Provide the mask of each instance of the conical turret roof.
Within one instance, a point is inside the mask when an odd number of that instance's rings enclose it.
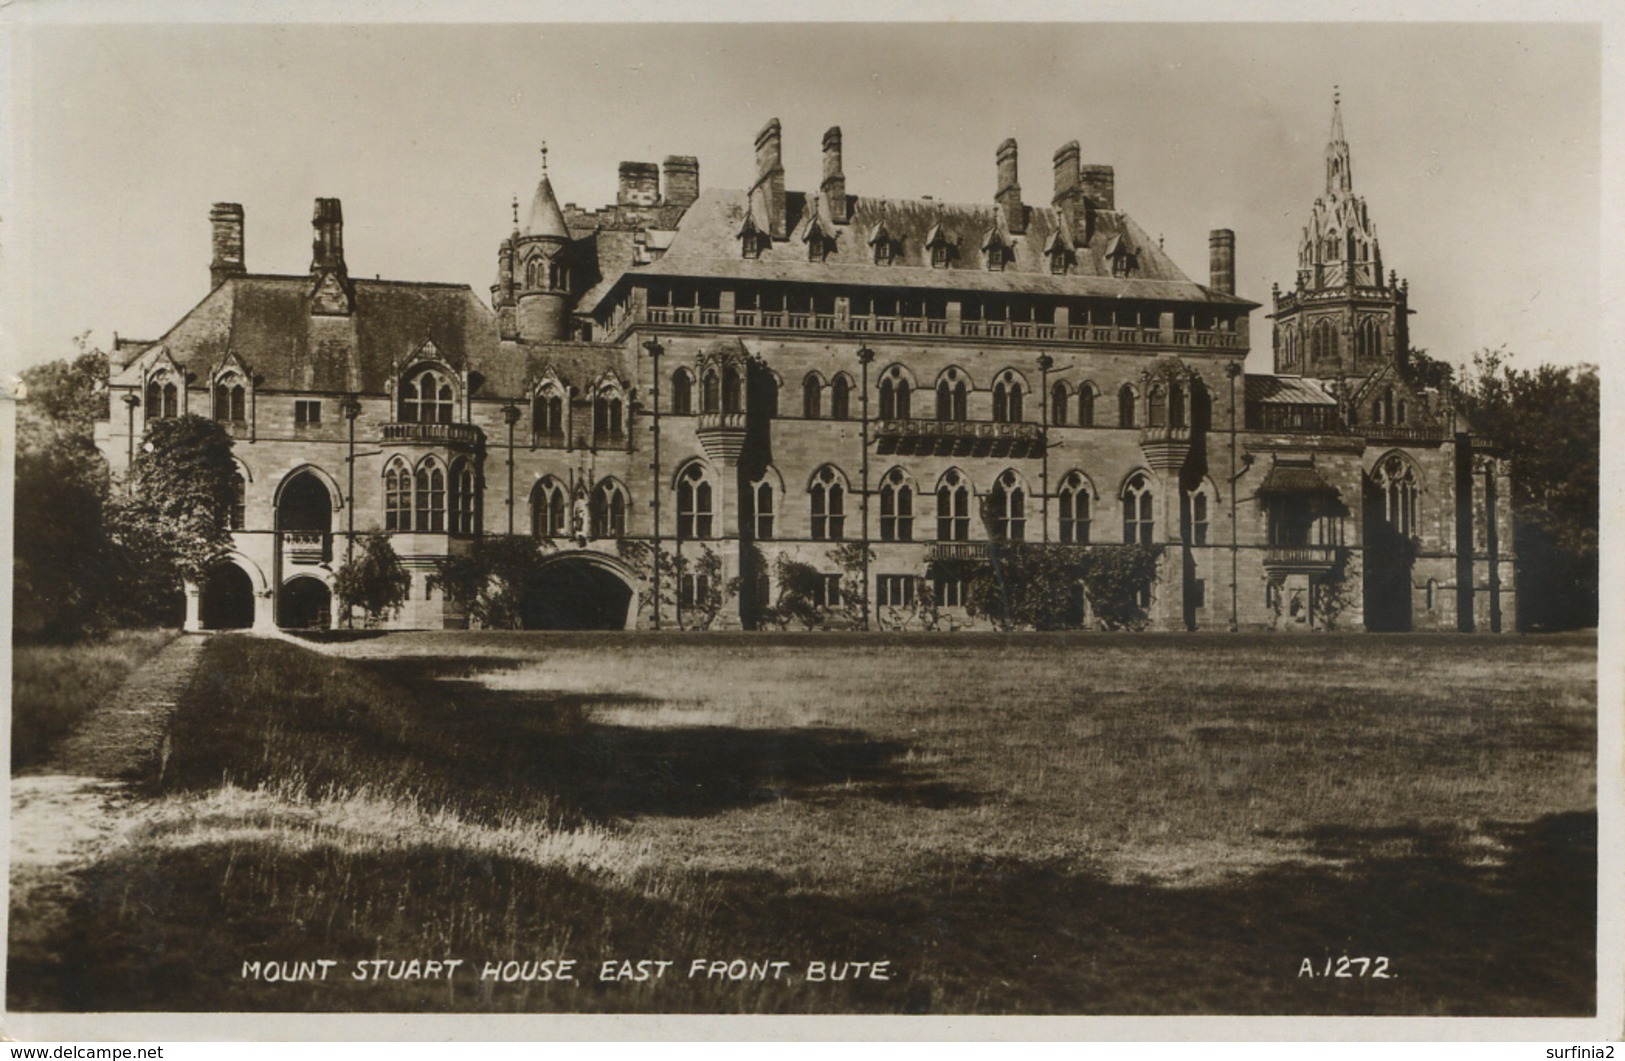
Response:
[[[552,237],[568,239],[570,235],[563,213],[559,205],[545,170],[539,181],[529,209],[524,231],[526,235]]]

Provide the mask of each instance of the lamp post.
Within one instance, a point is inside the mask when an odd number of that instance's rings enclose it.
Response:
[[[514,533],[514,436],[515,426],[520,414],[520,409],[510,402],[501,409],[507,429],[507,534],[511,537]]]
[[[652,377],[651,399],[653,408],[651,427],[652,434],[651,491],[651,512],[653,524],[652,585],[652,627],[658,631],[661,626],[661,585],[660,566],[661,544],[660,501],[661,496],[660,427],[660,358],[664,350],[656,337],[652,337],[643,345],[651,357]]]
[[[135,410],[140,404],[140,398],[133,392],[124,395],[122,400],[127,409],[127,452],[126,481],[128,484],[133,464],[134,442],[134,431],[133,426]]]
[[[861,420],[861,488],[862,510],[861,518],[863,591],[867,599],[870,594],[870,555],[869,440],[868,436],[869,416],[869,367],[876,354],[865,345],[860,345],[857,355],[861,366],[861,387],[860,398]],[[863,628],[868,631],[870,624],[870,603],[866,603]]]
[[[1237,427],[1236,380],[1243,373],[1240,362],[1232,361],[1226,365],[1225,371],[1229,381],[1230,397],[1230,511],[1231,533],[1230,538],[1231,570],[1231,613],[1229,627],[1230,632],[1238,631],[1238,509],[1235,484],[1238,477],[1237,466]]]
[[[1041,452],[1041,486],[1043,529],[1043,541],[1048,543],[1050,531],[1049,515],[1050,495],[1048,476],[1048,429],[1051,417],[1049,389],[1047,379],[1049,371],[1053,368],[1054,360],[1049,354],[1039,354],[1037,361],[1041,374],[1040,402],[1041,406],[1041,434],[1040,438]]]
[[[346,506],[347,510],[346,523],[347,528],[346,557],[347,564],[352,558],[353,550],[355,507],[354,496],[356,455],[355,450],[355,424],[361,410],[361,405],[358,394],[347,394],[341,403],[341,411],[347,421],[347,483]]]

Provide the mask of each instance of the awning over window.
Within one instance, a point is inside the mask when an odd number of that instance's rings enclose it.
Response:
[[[1258,489],[1257,494],[1337,494],[1336,490],[1322,478],[1312,465],[1277,462],[1270,470]]]

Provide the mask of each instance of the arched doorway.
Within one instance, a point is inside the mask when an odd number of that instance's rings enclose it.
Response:
[[[202,628],[211,630],[248,628],[254,624],[254,591],[252,579],[241,567],[232,563],[225,563],[214,569],[205,580],[201,588],[200,619]]]
[[[521,604],[521,618],[524,629],[563,630],[623,630],[632,626],[635,618],[633,584],[611,562],[589,555],[574,554],[561,557],[549,563],[526,588]]]
[[[311,576],[297,576],[283,584],[279,598],[278,615],[279,625],[285,628],[306,629],[327,629],[331,622],[331,593],[323,581]]]

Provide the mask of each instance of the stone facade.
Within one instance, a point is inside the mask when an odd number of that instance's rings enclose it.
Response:
[[[193,412],[223,420],[235,437],[244,493],[230,563],[189,595],[193,627],[337,623],[330,585],[358,533],[386,529],[414,577],[399,627],[464,624],[427,586],[436,564],[486,534],[534,534],[545,543],[549,575],[525,609],[529,625],[611,627],[749,623],[752,600],[774,596],[774,560],[785,555],[825,572],[832,616],[844,583],[864,579],[870,608],[844,620],[873,627],[972,626],[961,579],[995,541],[1165,546],[1147,608],[1156,628],[1514,628],[1507,461],[1406,371],[1406,285],[1383,271],[1374,228],[1354,188],[1339,114],[1328,150],[1327,194],[1312,210],[1293,290],[1274,293],[1274,375],[1246,375],[1251,303],[1234,295],[1235,234],[1211,233],[1208,283],[1192,282],[1118,205],[1112,167],[1085,163],[1075,141],[1056,151],[1050,204],[1024,202],[1014,140],[998,146],[986,204],[872,198],[846,183],[839,128],[822,136],[822,181],[816,193],[786,189],[777,120],[756,137],[757,179],[748,190],[704,189],[694,157],[620,165],[617,202],[594,212],[558,203],[545,167],[526,215],[499,244],[489,307],[466,286],[355,280],[346,269],[339,202],[317,200],[313,262],[306,275],[255,275],[245,267],[240,205],[213,206],[211,293],[158,341],[116,343],[108,418],[99,438],[116,475],[125,469],[148,419]],[[838,563],[837,550],[853,544],[873,551],[868,564]]]

